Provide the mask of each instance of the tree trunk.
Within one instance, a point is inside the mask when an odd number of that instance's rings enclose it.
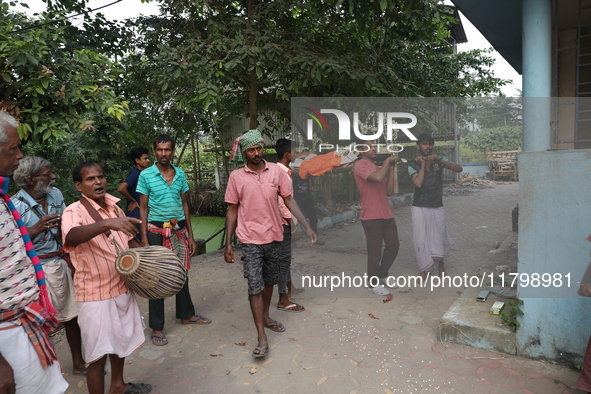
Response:
[[[250,118],[249,129],[255,129],[257,126],[258,111],[257,104],[258,80],[257,79],[256,70],[252,69],[250,72],[249,100],[249,108]],[[248,18],[252,21],[252,15],[254,11],[254,0],[248,0],[248,4],[247,8]],[[251,26],[249,23],[249,27]]]
[[[198,138],[198,133],[196,133],[192,136],[191,141],[191,145],[193,158],[192,163],[193,170],[194,176],[194,189],[195,193],[199,193],[200,191],[200,181],[196,163],[198,159],[198,152],[196,151],[195,144],[195,138]]]
[[[250,83],[249,100],[249,104],[250,120],[249,129],[255,129],[257,126],[258,109],[257,108],[257,98],[258,82],[256,73],[255,69],[250,72]]]

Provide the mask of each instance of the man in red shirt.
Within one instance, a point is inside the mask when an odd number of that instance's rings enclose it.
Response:
[[[354,166],[354,176],[362,199],[360,218],[366,237],[367,252],[368,256],[367,265],[367,274],[370,286],[369,290],[376,295],[387,296],[391,292],[384,287],[397,288],[396,283],[387,281],[389,270],[398,254],[399,246],[399,240],[397,228],[389,201],[387,196],[393,194],[394,186],[394,174],[396,163],[396,159],[393,155],[385,159],[382,166],[378,167],[375,163],[377,152],[376,141],[363,141],[368,146],[368,150],[361,153],[361,158]],[[382,253],[383,242],[385,246]]]

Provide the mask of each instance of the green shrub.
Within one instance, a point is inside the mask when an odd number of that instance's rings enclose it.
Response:
[[[522,127],[519,125],[512,125],[486,129],[468,134],[465,138],[464,141],[467,145],[479,150],[484,151],[484,150],[499,151],[516,150],[521,149],[522,141]]]

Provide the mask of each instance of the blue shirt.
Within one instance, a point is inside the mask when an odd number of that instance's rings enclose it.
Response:
[[[46,195],[45,199],[47,206],[47,212],[44,211],[42,205],[37,203],[27,192],[22,189],[11,198],[15,206],[21,216],[26,228],[32,227],[39,222],[41,216],[52,214],[57,214],[61,215],[66,208],[62,194],[60,190],[56,188],[52,188],[51,192]],[[46,230],[35,237],[32,241],[38,255],[42,255],[58,251],[61,245],[57,240],[60,236],[58,227]],[[41,259],[42,265],[51,261],[56,258]]]
[[[175,175],[170,186],[163,177],[156,163],[141,172],[139,178],[136,190],[138,193],[148,196],[148,221],[158,221],[167,222],[175,218],[180,221],[186,219],[182,204],[181,194],[186,193],[189,189],[184,172],[179,168],[171,164],[175,171]]]
[[[134,166],[127,176],[124,182],[128,184],[127,192],[139,203],[140,197],[139,193],[137,193],[136,189],[139,177],[141,172],[138,168]],[[132,212],[128,212],[127,209],[125,210],[126,216],[135,218],[139,219],[140,217],[139,208],[135,208]],[[132,201],[126,198],[127,203],[126,208],[128,208]]]

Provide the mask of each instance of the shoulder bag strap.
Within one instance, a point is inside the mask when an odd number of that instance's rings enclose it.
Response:
[[[105,219],[103,219],[103,218],[87,199],[85,197],[81,197],[80,201],[81,205],[85,208],[95,222],[99,222]],[[106,231],[108,232],[104,232],[104,233],[108,238],[111,234],[111,230]]]

